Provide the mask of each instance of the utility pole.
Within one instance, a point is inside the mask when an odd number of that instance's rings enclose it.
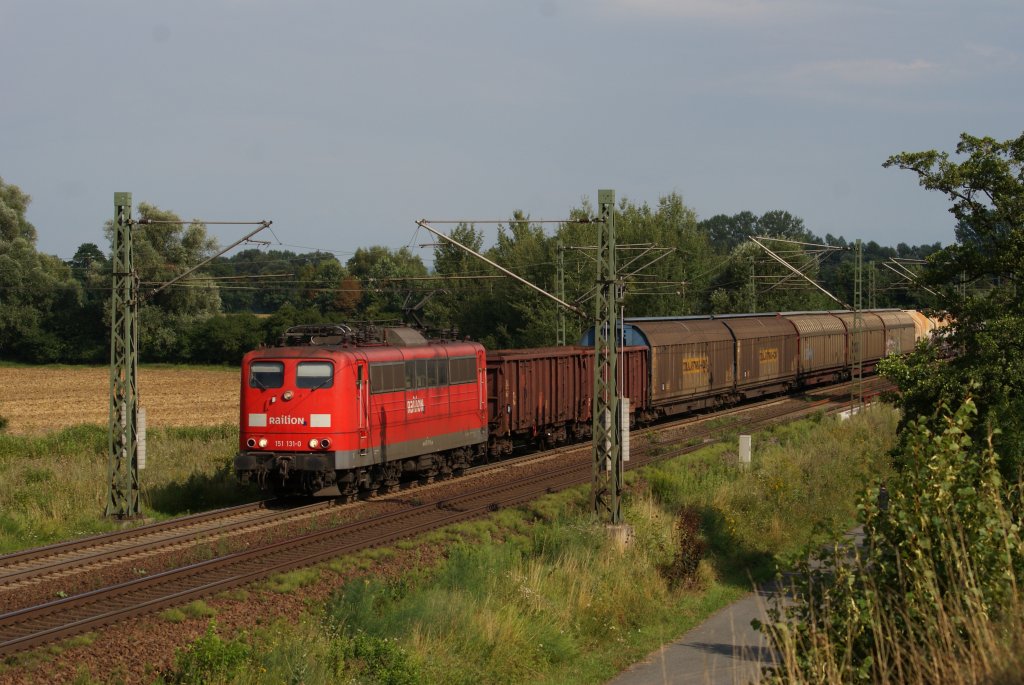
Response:
[[[597,290],[594,334],[595,372],[593,407],[592,412],[594,457],[591,502],[594,513],[599,516],[604,508],[610,512],[612,525],[617,525],[622,523],[621,494],[623,467],[617,367],[617,339],[615,323],[617,313],[618,285],[616,261],[616,243],[614,225],[614,190],[598,190],[598,203]]]
[[[108,478],[109,488],[105,514],[123,519],[137,517],[140,512],[138,462],[138,422],[137,389],[138,335],[137,324],[139,284],[133,261],[131,205],[132,199],[131,193],[119,192],[114,195],[114,225],[111,315],[111,346],[108,463]]]

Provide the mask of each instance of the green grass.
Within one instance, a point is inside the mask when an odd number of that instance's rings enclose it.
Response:
[[[272,576],[267,580],[267,586],[274,592],[281,594],[291,593],[298,589],[312,584],[319,580],[320,572],[319,568],[306,568],[284,573],[279,573]]]
[[[0,434],[0,553],[8,552],[115,529],[120,523],[104,517],[108,486],[108,436],[104,427],[83,425],[38,436],[16,436]],[[260,499],[256,489],[239,486],[232,472],[232,458],[237,448],[237,429],[233,424],[212,427],[152,429],[148,434],[147,468],[140,471],[141,499],[144,516],[159,519]]]
[[[628,475],[623,514],[635,532],[632,543],[621,550],[590,517],[587,488],[578,488],[448,529],[451,538],[432,534],[424,544],[449,544],[445,560],[389,581],[370,574],[347,583],[323,611],[304,616],[297,626],[286,622],[223,642],[217,648],[248,655],[226,670],[209,671],[209,682],[245,683],[306,682],[443,683],[600,683],[749,591],[751,580],[764,579],[789,559],[854,520],[854,502],[869,475],[887,472],[886,452],[893,439],[895,420],[891,410],[877,408],[846,423],[820,418],[755,436],[752,468],[738,471],[731,445],[714,447]],[[338,573],[366,567],[370,554],[329,564]],[[208,638],[194,648],[202,652],[215,642]]]
[[[216,610],[211,607],[203,600],[194,600],[183,607],[183,611],[189,618],[205,618],[216,616]]]
[[[159,613],[160,618],[171,623],[183,623],[188,617],[182,608],[172,607]]]
[[[160,612],[159,616],[164,620],[171,623],[181,623],[189,619],[202,618],[211,618],[216,616],[216,610],[208,605],[204,600],[195,600],[181,607],[173,607]]]
[[[233,588],[235,589],[226,590],[219,593],[215,596],[218,599],[230,600],[237,602],[243,602],[249,599],[250,595],[249,591],[242,588]]]
[[[68,650],[93,644],[99,637],[96,632],[90,632],[75,636],[37,649],[8,656],[0,661],[0,676],[10,669],[19,668],[30,669],[34,668],[44,670],[47,664],[54,657]]]

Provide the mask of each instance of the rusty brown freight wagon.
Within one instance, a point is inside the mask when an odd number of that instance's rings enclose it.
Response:
[[[915,325],[915,340],[927,339],[931,339],[932,333],[937,327],[936,320],[916,310],[906,310],[905,313],[909,315],[913,320]]]
[[[930,316],[915,310],[904,310],[904,312],[912,318],[915,324],[915,341],[923,339],[931,340],[936,336],[941,334],[942,329],[946,328],[952,321],[948,314],[943,314],[936,316]]]
[[[736,342],[736,392],[744,399],[787,390],[797,384],[798,334],[793,324],[781,315],[727,315],[719,318],[732,332]]]
[[[878,310],[874,311],[882,320],[885,327],[885,355],[910,353],[913,349],[915,342],[915,323],[912,317],[904,311],[895,309],[891,310]]]
[[[488,419],[492,454],[508,454],[515,443],[528,441],[547,446],[587,438],[591,431],[591,415],[594,378],[594,348],[576,346],[494,351],[487,354]],[[621,381],[620,392],[630,400],[633,413],[648,404],[647,368],[647,350],[642,347],[627,347],[619,351],[618,363]]]
[[[735,361],[735,342],[732,331],[720,320],[703,316],[666,319],[626,319],[626,342],[646,345],[650,350],[650,393],[651,407],[655,416],[662,416],[718,406],[722,403],[734,399]]]
[[[798,363],[797,370],[799,383],[811,385],[826,382],[837,382],[848,374],[847,359],[847,334],[845,325],[840,319],[826,312],[794,312],[783,314],[784,318],[790,321],[798,332]]]
[[[877,361],[885,356],[886,349],[885,328],[884,323],[878,315],[869,311],[862,311],[861,316],[860,350],[864,373],[872,372],[877,365]],[[847,330],[847,364],[852,366],[854,359],[853,337],[854,325],[854,312],[831,312],[843,322]]]

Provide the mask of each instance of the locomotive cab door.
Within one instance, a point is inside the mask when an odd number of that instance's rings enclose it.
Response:
[[[365,456],[369,448],[369,437],[370,433],[369,420],[369,377],[367,361],[358,359],[356,369],[356,385],[357,391],[356,408],[359,455]]]
[[[485,351],[477,351],[477,372],[478,376],[477,380],[479,400],[478,407],[480,421],[483,426],[487,427],[487,407],[488,403],[487,380],[487,365]]]

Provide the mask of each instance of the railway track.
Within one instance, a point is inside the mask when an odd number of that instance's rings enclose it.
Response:
[[[593,464],[588,443],[484,467],[489,471],[509,472],[502,477],[465,482],[467,486],[452,496],[430,495],[428,487],[417,491],[416,501],[396,510],[253,549],[241,551],[104,588],[0,614],[0,656],[8,655],[239,586],[282,572],[311,565],[360,550],[388,544],[433,529],[485,515],[497,509],[521,504],[548,493],[590,482]],[[230,527],[254,526],[262,507],[264,516],[282,513],[265,511],[266,502],[185,518],[184,529],[167,522],[112,535],[100,545],[77,547],[88,540],[0,557],[0,582],[21,582],[37,563],[38,573],[50,573],[79,564],[89,564],[130,552],[129,539],[142,546],[164,544],[148,537],[165,535],[195,538],[213,534],[211,527],[225,525],[223,516],[239,518]],[[775,400],[741,409],[673,423],[642,431],[641,436],[658,436],[658,442],[640,439],[627,468],[631,469],[702,448],[716,431],[757,430],[762,427],[842,406],[850,399],[847,393],[842,401],[828,397],[816,400]],[[528,463],[545,464],[542,468],[525,468]],[[829,389],[832,395],[843,392],[842,388]],[[306,509],[330,505],[321,502]]]
[[[124,561],[129,558],[141,558],[149,554],[200,541],[218,539],[230,534],[302,518],[331,506],[333,502],[320,502],[298,507],[283,505],[275,500],[264,501],[211,511],[123,530],[21,551],[0,556],[0,591],[18,588],[44,581],[54,576],[73,571],[80,572],[112,560]]]

